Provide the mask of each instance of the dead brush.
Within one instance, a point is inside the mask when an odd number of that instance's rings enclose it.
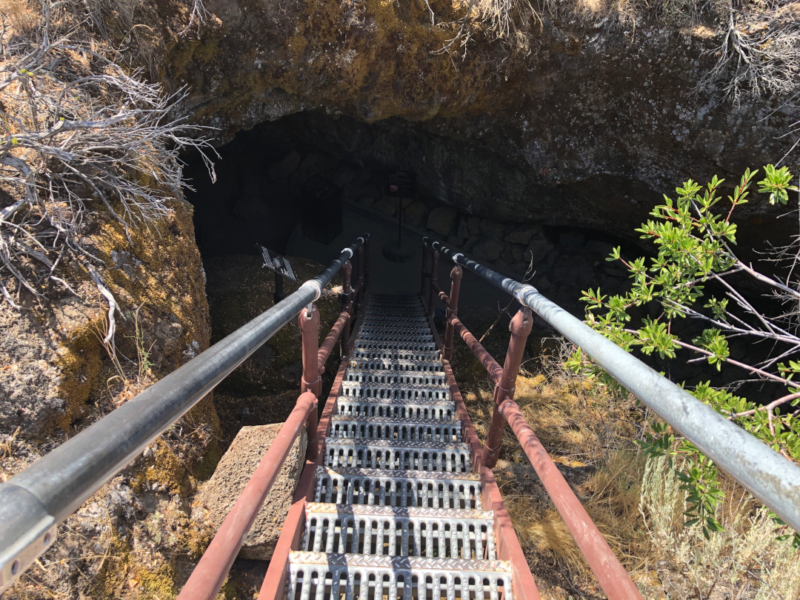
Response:
[[[758,506],[750,495],[727,476],[723,480],[727,500],[719,505],[716,516],[725,529],[706,539],[699,528],[683,527],[684,495],[680,482],[668,463],[668,456],[648,461],[642,480],[640,499],[641,522],[650,542],[649,562],[637,570],[655,573],[662,584],[663,591],[673,597],[783,599],[800,597],[800,552],[793,548],[791,539],[776,539],[776,526],[767,509]]]
[[[109,331],[113,334],[115,303],[97,271],[107,265],[86,246],[86,232],[94,211],[105,211],[124,225],[126,233],[134,226],[147,229],[172,212],[167,203],[180,195],[184,183],[179,151],[190,148],[210,150],[208,140],[196,137],[198,129],[175,117],[176,105],[185,97],[185,89],[171,95],[164,93],[160,85],[147,83],[139,71],[128,72],[115,62],[116,50],[98,39],[86,40],[79,25],[72,24],[68,6],[49,0],[42,0],[36,24],[28,33],[13,30],[10,17],[0,14],[0,129],[0,182],[4,193],[0,202],[0,293],[14,308],[21,309],[21,294],[39,301],[52,287],[78,296],[63,270],[70,264],[89,274],[109,303]]]

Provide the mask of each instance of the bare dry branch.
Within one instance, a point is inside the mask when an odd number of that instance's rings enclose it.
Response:
[[[126,231],[133,225],[147,227],[171,213],[167,201],[180,196],[184,184],[179,153],[191,147],[200,151],[214,180],[213,165],[204,151],[212,150],[201,129],[187,124],[184,117],[176,117],[176,107],[187,93],[182,89],[172,95],[164,94],[159,84],[146,83],[140,71],[129,73],[113,61],[113,52],[95,44],[91,46],[78,41],[74,31],[57,31],[51,20],[51,0],[42,0],[42,21],[34,36],[12,35],[4,28],[0,51],[0,183],[13,200],[6,206],[0,206],[0,277],[4,299],[11,300],[11,288],[24,289],[38,296],[49,279],[71,289],[68,283],[53,273],[65,251],[95,260],[81,242],[88,213],[103,208],[124,224]]]

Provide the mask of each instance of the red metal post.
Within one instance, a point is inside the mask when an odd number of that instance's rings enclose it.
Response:
[[[611,599],[641,599],[640,593],[571,489],[524,418],[517,404],[512,400],[506,400],[499,406],[499,411],[508,422],[548,493],[605,593]]]
[[[306,392],[300,396],[294,409],[284,424],[251,478],[222,524],[211,543],[181,591],[179,598],[183,600],[213,600],[224,582],[244,540],[285,461],[308,416],[317,412],[317,399],[313,394]],[[309,438],[308,443],[310,449],[312,429],[308,429]]]
[[[436,291],[435,292],[438,282],[438,267],[439,251],[435,249],[433,251],[432,260],[430,286],[428,310],[428,314],[429,318],[433,318],[435,309]]]
[[[342,311],[352,315],[352,307],[353,305],[351,296],[352,292],[351,282],[352,266],[350,261],[346,261],[342,267],[342,289],[343,295],[341,305]],[[341,342],[341,355],[343,356],[348,353],[350,342],[350,321],[349,318],[346,324],[342,331]]]
[[[321,375],[325,370],[325,365],[336,342],[343,333],[347,331],[352,314],[352,304],[348,304],[348,310],[341,313],[337,320],[320,347],[318,353],[318,373]],[[345,355],[345,349],[343,345],[342,354]]]
[[[318,353],[320,318],[319,312],[313,304],[308,307],[302,309],[298,318],[302,336],[302,354],[303,370],[301,382],[301,392],[311,391],[318,398],[321,392],[321,380],[318,365]]]
[[[313,501],[316,467],[323,462],[325,436],[329,426],[330,420],[336,409],[336,399],[341,393],[342,383],[348,363],[342,361],[323,410],[318,429],[318,452],[315,461],[307,461],[293,499],[293,504],[287,516],[258,597],[267,600],[285,599],[285,587],[288,570],[287,565],[290,551],[299,549],[305,522],[305,509],[306,501]],[[363,321],[363,313],[355,325],[357,329]]]
[[[514,528],[491,469],[484,467],[481,469],[482,495],[481,501],[483,509],[494,513],[494,529],[497,546],[497,557],[501,560],[510,561],[512,568],[512,583],[515,600],[540,600],[540,595],[526,558],[516,535]]]
[[[497,385],[500,381],[504,370],[500,366],[489,353],[463,324],[457,317],[451,317],[455,332],[458,333],[469,348],[478,359],[487,371],[492,379]]]
[[[523,552],[495,481],[491,470],[481,466],[481,453],[482,447],[471,421],[450,364],[445,361],[444,368],[446,381],[450,389],[459,419],[462,423],[464,440],[470,447],[473,471],[480,474],[482,487],[481,505],[483,509],[494,511],[494,529],[497,542],[498,559],[511,561],[514,596],[516,600],[539,600],[539,593]]]
[[[450,361],[452,357],[453,351],[454,326],[452,318],[457,316],[460,285],[462,274],[461,266],[456,265],[451,272],[451,287],[446,315],[446,326],[443,359]]]
[[[513,399],[516,385],[516,381],[528,336],[532,328],[532,315],[529,308],[523,306],[512,319],[510,326],[511,336],[500,382],[496,384],[494,396],[494,408],[490,425],[483,451],[482,464],[490,469],[495,467],[502,442],[502,436],[506,421],[497,409],[505,399]]]

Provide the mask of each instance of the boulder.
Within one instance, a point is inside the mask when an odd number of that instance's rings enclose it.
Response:
[[[481,236],[488,237],[493,237],[499,239],[503,239],[504,228],[503,224],[490,219],[482,219],[480,222],[479,232]]]
[[[590,262],[586,257],[580,256],[574,256],[562,255],[555,262],[551,276],[554,282],[563,284],[581,290],[597,286],[597,280],[594,271]]]
[[[473,252],[477,260],[494,262],[499,259],[504,248],[503,243],[493,237],[488,239],[484,240],[475,245]]]
[[[599,254],[598,259],[604,259],[609,257],[613,251],[614,245],[607,242],[596,240],[589,240],[586,244],[586,248],[591,251]]]
[[[388,197],[384,197],[375,202],[372,208],[376,209],[385,214],[391,217],[395,216],[398,204],[398,200],[396,198]]]
[[[457,232],[457,238],[461,240],[462,242],[466,240],[470,237],[470,233],[468,225],[468,222],[466,218],[462,217],[459,221]]]
[[[408,224],[414,227],[421,228],[425,225],[428,212],[427,206],[421,201],[414,202],[404,210],[404,218]]]
[[[480,240],[479,236],[473,234],[463,245],[463,251],[470,253],[472,252],[475,246]]]
[[[457,212],[455,209],[448,207],[436,207],[429,215],[427,224],[428,228],[432,230],[439,235],[446,238],[450,233],[454,221],[457,216]]]
[[[272,424],[242,428],[221,460],[209,481],[202,485],[194,500],[192,508],[192,519],[211,523],[217,531],[274,440],[283,424]],[[270,560],[289,509],[305,460],[307,441],[305,430],[302,430],[270,491],[242,545],[239,556],[246,559]]]
[[[523,226],[511,232],[504,237],[505,241],[510,243],[517,244],[526,245],[530,242],[531,238],[541,230],[541,228],[537,226]]]
[[[475,236],[479,235],[480,231],[480,219],[476,217],[469,217],[467,224],[468,224],[469,232],[470,236]]]
[[[550,240],[542,233],[540,232],[532,238],[524,252],[524,261],[531,261],[536,264],[543,260],[550,252],[554,247]]]
[[[299,153],[294,150],[278,162],[270,166],[268,170],[268,177],[273,181],[285,179],[297,168],[301,161],[301,157]]]

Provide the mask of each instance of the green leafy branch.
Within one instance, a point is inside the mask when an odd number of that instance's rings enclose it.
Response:
[[[659,252],[655,258],[625,259],[620,248],[615,248],[607,260],[621,262],[629,273],[630,291],[625,294],[605,296],[600,289],[583,291],[582,299],[586,305],[586,323],[629,352],[637,348],[646,355],[657,355],[664,360],[676,359],[682,350],[696,355],[689,361],[703,361],[719,372],[726,365],[786,389],[777,399],[763,405],[702,382],[692,391],[693,395],[791,460],[800,460],[800,386],[795,387],[794,379],[800,371],[800,362],[789,358],[800,350],[800,337],[790,315],[769,316],[756,309],[741,292],[741,281],[730,277],[749,277],[779,301],[800,304],[797,282],[788,276],[782,280],[762,273],[738,258],[734,250],[739,229],[733,219],[736,209],[748,203],[758,172],[747,169],[726,199],[721,192],[724,181],[715,176],[704,187],[691,179],[676,189],[676,199],[668,197],[651,211],[651,218],[636,230],[643,239],[651,241]],[[667,424],[656,422],[641,449],[650,456],[668,455],[686,494],[686,526],[701,526],[706,537],[722,528],[714,515],[723,498],[718,473],[712,461],[686,440],[675,438]],[[759,194],[767,194],[770,205],[787,205],[790,192],[796,192],[789,169],[768,165],[757,185]],[[769,341],[774,349],[770,356],[755,365],[731,358],[730,340],[736,338]],[[619,384],[578,350],[565,362],[568,369],[609,387]],[[673,330],[674,321],[688,318],[704,322],[708,327],[690,341],[681,340]],[[633,319],[637,309],[656,305],[658,316]],[[708,292],[708,284],[713,281],[723,292],[719,297]]]

